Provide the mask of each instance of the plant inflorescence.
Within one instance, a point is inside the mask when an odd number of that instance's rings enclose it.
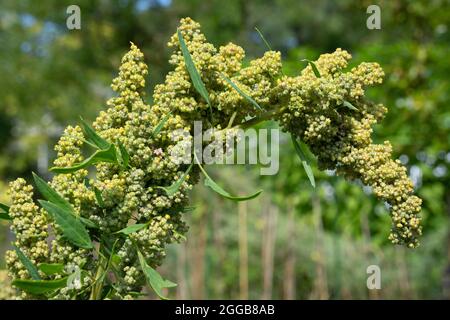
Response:
[[[168,43],[174,51],[169,61],[175,68],[167,76],[165,82],[155,86],[152,105],[146,104],[145,89],[148,70],[142,53],[134,44],[123,58],[118,77],[113,80],[112,88],[118,95],[107,102],[108,110],[102,111],[92,126],[82,119],[80,125],[67,127],[55,148],[57,155],[52,170],[56,174],[49,183],[34,175],[37,194],[41,200],[34,202],[34,188],[21,178],[10,184],[11,207],[3,206],[4,218],[11,220],[11,229],[16,235],[14,246],[6,255],[9,274],[20,298],[75,299],[131,299],[139,296],[147,282],[160,297],[164,297],[162,289],[176,285],[162,278],[154,269],[162,263],[166,245],[183,240],[188,228],[183,221],[183,213],[189,209],[187,192],[199,181],[200,174],[204,174],[206,185],[226,197],[236,200],[246,200],[259,194],[243,197],[233,196],[211,180],[199,162],[192,164],[177,164],[170,156],[186,136],[192,138],[194,120],[203,120],[205,130],[212,128],[222,131],[244,128],[265,120],[275,120],[291,135],[297,150],[301,153],[300,140],[317,157],[320,168],[334,170],[348,179],[358,179],[372,188],[374,194],[390,206],[393,223],[390,238],[393,243],[416,247],[421,233],[419,212],[422,200],[413,195],[413,186],[400,162],[391,158],[392,149],[390,143],[374,144],[371,139],[372,126],[383,118],[386,107],[367,100],[364,96],[365,87],[382,83],[383,71],[377,63],[364,63],[346,72],[350,54],[340,49],[330,54],[325,54],[302,70],[298,76],[291,77],[282,74],[281,52],[269,50],[261,58],[250,61],[248,67],[243,67],[244,49],[231,43],[216,49],[200,31],[199,24],[186,17]],[[302,159],[310,180],[315,181],[306,162]],[[92,150],[86,156],[84,146]],[[186,134],[172,135],[181,131]]]

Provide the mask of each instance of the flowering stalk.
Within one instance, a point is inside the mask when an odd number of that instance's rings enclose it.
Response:
[[[40,196],[46,200],[38,207],[33,200],[33,188],[20,178],[10,184],[12,204],[8,211],[12,220],[11,229],[16,235],[15,245],[24,253],[25,259],[15,251],[8,251],[6,257],[9,273],[20,298],[59,299],[131,299],[138,296],[146,282],[164,299],[163,288],[173,287],[173,283],[162,278],[154,269],[162,263],[166,245],[183,240],[188,228],[181,218],[188,205],[187,193],[198,180],[204,169],[198,165],[176,164],[171,158],[183,136],[171,136],[174,131],[180,130],[192,138],[193,120],[203,120],[205,129],[232,130],[237,127],[246,128],[265,120],[275,120],[296,139],[303,141],[317,157],[321,169],[334,169],[348,179],[359,179],[365,184],[371,186],[376,196],[390,204],[393,222],[390,239],[395,243],[414,247],[418,245],[421,200],[412,194],[413,186],[400,162],[391,160],[391,145],[387,142],[381,145],[373,144],[371,139],[372,125],[381,120],[386,110],[384,106],[368,101],[364,96],[365,87],[382,82],[383,72],[377,63],[365,63],[345,72],[350,54],[340,49],[331,54],[325,54],[302,70],[299,76],[289,77],[281,73],[281,53],[270,50],[243,69],[244,49],[231,43],[217,49],[206,41],[196,22],[186,17],[168,44],[175,50],[169,62],[175,67],[167,76],[165,82],[155,87],[152,106],[145,103],[145,79],[148,72],[141,52],[133,43],[129,52],[123,57],[118,76],[111,85],[118,95],[107,102],[108,110],[101,112],[91,128],[87,123],[67,127],[55,148],[58,153],[52,171],[57,173],[48,185],[41,178],[35,177]],[[75,267],[82,271],[78,286],[66,286],[64,280],[74,276],[68,271]],[[235,197],[223,190],[206,175],[208,186],[230,199],[241,200],[253,197]],[[86,144],[95,149],[90,156],[83,156],[82,147]],[[44,272],[43,265],[51,265],[55,272]],[[95,176],[88,175],[88,167],[96,167]],[[49,241],[48,225],[55,236]],[[41,280],[30,278],[35,270]],[[94,255],[96,245],[101,249]],[[52,289],[43,290],[41,284]]]

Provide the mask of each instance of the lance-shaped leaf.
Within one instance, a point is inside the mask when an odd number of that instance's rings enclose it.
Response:
[[[156,187],[163,190],[164,190],[167,195],[169,197],[174,195],[179,189],[184,181],[185,181],[186,177],[192,168],[193,164],[192,162],[186,171],[185,171],[181,177],[170,186],[168,187]]]
[[[244,98],[256,107],[257,109],[262,110],[262,109],[259,105],[255,100],[245,93],[230,79],[223,74],[220,75],[225,79],[227,83],[231,86]]]
[[[65,174],[72,173],[85,168],[89,166],[104,162],[107,163],[111,163],[118,164],[117,158],[117,154],[116,150],[115,145],[111,144],[109,148],[105,150],[98,150],[91,156],[80,163],[76,164],[71,167],[51,167],[50,171],[60,174]]]
[[[40,280],[41,278],[39,275],[38,269],[36,267],[33,263],[16,245],[13,246],[20,261],[25,267],[32,278],[32,279],[36,280]]]
[[[56,290],[62,288],[66,287],[67,283],[67,277],[55,280],[31,280],[17,279],[12,282],[12,285],[28,293],[38,295],[45,294]]]
[[[85,122],[83,118],[81,118],[81,124],[87,140],[89,142],[96,146],[99,150],[100,149],[104,150],[109,148],[111,144],[107,141],[98,135],[96,131],[86,122]]]
[[[60,273],[64,271],[64,265],[55,263],[56,264],[54,264],[43,263],[38,265],[39,270],[40,270],[44,273],[49,276]]]
[[[303,59],[300,61],[308,62],[308,63],[311,67],[313,71],[313,72],[318,79],[319,77],[320,79],[321,75],[316,65],[313,61],[307,59]]]
[[[152,136],[154,137],[158,135],[170,117],[172,113],[173,112],[170,112],[164,116],[159,122],[153,130],[152,132]]]
[[[185,207],[182,209],[182,213],[183,212],[185,213],[194,211],[196,208],[195,206],[187,206],[189,207]]]
[[[78,219],[79,218],[82,223],[91,228],[99,228],[96,224],[90,220],[82,217],[77,217],[74,209],[70,203],[64,198],[45,181],[34,173],[32,173],[37,188],[43,197],[48,201],[66,210],[71,212],[74,217]]]
[[[132,233],[136,232],[143,229],[147,226],[148,226],[148,223],[144,223],[146,224],[135,224],[128,226],[127,227],[120,230],[115,233],[121,233],[127,235],[128,235]]]
[[[204,184],[209,187],[214,191],[226,198],[235,201],[244,201],[252,199],[257,197],[264,190],[259,190],[253,194],[246,196],[235,196],[226,191],[215,182],[213,180],[207,173],[204,169],[200,164],[196,155],[194,151],[194,157],[200,169],[203,173],[205,175],[205,179]]]
[[[93,189],[95,196],[97,202],[102,209],[103,207],[104,209],[105,205],[101,191],[96,187],[94,185]]]
[[[138,249],[138,255],[140,264],[149,285],[155,292],[160,298],[165,300],[167,299],[162,293],[162,288],[170,288],[178,285],[168,280],[163,279],[161,275],[157,271],[152,268],[146,263],[145,259]]]
[[[304,151],[303,151],[301,146],[294,136],[291,133],[291,138],[295,149],[300,159],[304,169],[312,186],[315,188],[315,179],[311,168],[309,164],[308,159]]]
[[[4,212],[0,212],[0,220],[5,220],[12,221],[12,219],[9,215],[8,213]]]
[[[127,169],[129,165],[130,156],[124,145],[119,141],[118,144],[119,147],[120,161],[121,164],[124,169]]]
[[[268,42],[266,40],[264,36],[260,30],[259,30],[256,26],[255,29],[265,44],[269,51],[272,51],[272,49]]]
[[[2,210],[7,213],[9,213],[10,207],[8,205],[1,203],[0,204],[0,210]]]
[[[73,212],[73,208],[69,202],[64,198],[45,181],[33,172],[32,174],[37,188],[38,190],[45,199],[50,202],[62,208],[64,208]]]
[[[93,246],[88,232],[85,227],[81,222],[81,221],[74,216],[71,211],[47,201],[39,200],[39,202],[42,206],[50,215],[61,230],[66,239],[73,244],[81,248],[89,249],[93,248]]]
[[[74,216],[77,218],[87,227],[93,229],[99,229],[99,226],[95,223],[89,219],[82,217]]]
[[[10,207],[2,203],[0,203],[0,220],[12,220],[12,219],[9,215],[9,213]]]
[[[91,186],[90,181],[87,177],[85,178],[84,179],[84,184],[87,189],[89,189]]]
[[[348,101],[344,100],[343,105],[344,106],[351,110],[355,111],[359,111],[355,106]]]
[[[196,68],[190,53],[185,42],[180,30],[177,30],[177,33],[180,45],[181,50],[183,55],[184,61],[194,87],[197,91],[205,100],[208,104],[210,108],[212,114],[212,109],[208,93],[199,73]]]

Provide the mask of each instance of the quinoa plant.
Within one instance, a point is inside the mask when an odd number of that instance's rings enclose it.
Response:
[[[260,192],[245,196],[236,196],[226,191],[211,179],[193,151],[191,164],[178,163],[171,158],[185,137],[193,138],[193,121],[202,121],[204,129],[214,129],[224,133],[231,133],[238,128],[246,128],[266,120],[278,121],[282,129],[289,134],[313,185],[314,178],[303,151],[306,146],[317,157],[319,168],[333,170],[350,180],[358,179],[372,188],[374,194],[390,207],[393,222],[390,237],[393,243],[416,248],[421,231],[419,213],[422,200],[413,194],[413,186],[400,162],[391,158],[392,148],[389,142],[374,144],[371,139],[372,126],[383,118],[386,108],[365,98],[365,87],[382,83],[383,71],[377,63],[365,63],[346,71],[351,55],[338,48],[334,53],[321,55],[317,61],[306,61],[308,65],[295,77],[282,74],[281,53],[269,49],[261,58],[250,61],[248,67],[243,67],[244,49],[231,43],[217,49],[204,38],[198,23],[186,17],[168,43],[174,50],[169,62],[175,67],[154,90],[152,106],[146,103],[145,88],[148,71],[142,52],[133,44],[122,60],[118,76],[111,84],[117,95],[107,102],[108,110],[102,111],[92,125],[81,119],[79,125],[67,127],[55,148],[57,156],[50,171],[56,174],[49,183],[33,173],[35,189],[21,177],[10,184],[11,207],[2,204],[1,218],[9,220],[16,237],[12,249],[6,253],[7,267],[18,299],[131,299],[139,297],[146,283],[163,299],[163,289],[175,286],[171,281],[162,278],[155,269],[164,261],[166,244],[183,241],[188,229],[182,215],[189,210],[188,192],[203,174],[206,185],[226,198],[239,201],[255,198]]]

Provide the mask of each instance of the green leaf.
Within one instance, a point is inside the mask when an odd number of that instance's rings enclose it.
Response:
[[[94,191],[96,200],[100,207],[103,208],[105,207],[105,205],[102,195],[101,191],[96,187],[94,185],[93,190]]]
[[[170,117],[172,113],[173,112],[170,112],[164,116],[153,130],[152,135],[154,137],[158,135]]]
[[[89,249],[93,248],[93,246],[88,232],[85,227],[80,220],[75,217],[72,212],[66,209],[47,201],[39,200],[39,202],[42,206],[51,216],[55,222],[60,228],[66,238],[73,244],[81,248]]]
[[[64,208],[71,211],[71,212],[75,212],[71,204],[65,199],[45,181],[33,172],[32,174],[37,188],[43,197],[48,201],[62,208]]]
[[[84,178],[84,184],[87,189],[89,189],[91,186],[90,182],[88,178]]]
[[[207,90],[196,68],[188,49],[180,30],[177,30],[178,37],[180,45],[181,50],[184,58],[185,64],[193,84],[198,93],[203,97],[208,104],[212,115],[212,108]]]
[[[105,150],[109,148],[111,144],[107,141],[98,135],[94,129],[86,122],[85,122],[83,118],[80,117],[82,127],[87,139],[87,141],[91,143],[101,150]]]
[[[17,246],[13,245],[14,248],[18,257],[21,262],[25,267],[32,278],[32,279],[36,280],[40,280],[41,278],[39,275],[38,269],[36,267],[31,261]]]
[[[77,216],[74,209],[70,203],[65,199],[45,181],[33,172],[33,177],[37,188],[43,197],[48,201],[59,207],[64,210],[68,211],[72,214],[75,219],[79,219],[82,223],[91,228],[98,228],[98,226],[90,220],[82,217]]]
[[[257,102],[248,95],[243,92],[236,84],[232,82],[232,80],[227,77],[223,74],[220,75],[227,81],[228,85],[229,84],[243,97],[256,107],[257,109],[262,110],[262,109]]]
[[[121,164],[124,169],[127,169],[129,165],[130,156],[128,152],[122,143],[119,141],[118,143],[120,156],[121,160]]]
[[[65,265],[56,263],[54,264],[42,263],[38,265],[39,270],[40,270],[44,273],[49,276],[60,273],[64,271],[64,266]]]
[[[85,168],[92,165],[103,162],[110,163],[118,164],[117,158],[117,154],[116,150],[115,145],[111,144],[109,148],[105,150],[97,150],[93,155],[86,159],[82,162],[75,165],[71,167],[51,167],[50,171],[60,174],[72,173]]]
[[[0,209],[7,213],[9,213],[10,207],[5,204],[1,203],[0,204]]]
[[[17,279],[12,282],[12,285],[28,293],[38,295],[44,294],[62,288],[66,287],[67,283],[67,277],[55,280],[31,280]]]
[[[0,210],[4,211],[5,212],[0,212],[0,220],[12,220],[12,219],[9,215],[9,213],[10,207],[2,203],[0,203]]]
[[[316,65],[313,61],[307,59],[303,59],[300,61],[308,62],[312,69],[316,77],[319,78],[321,77],[321,75]]]
[[[116,232],[117,233],[121,233],[127,235],[128,235],[132,233],[136,232],[144,228],[149,225],[146,223],[144,224],[135,224],[128,226],[127,227]]]
[[[11,221],[13,220],[7,213],[3,212],[1,213],[0,214],[0,220],[6,220]]]
[[[209,177],[205,177],[205,183],[204,181],[205,186],[207,186],[224,197],[234,201],[243,201],[250,200],[257,197],[264,190],[259,190],[253,194],[246,196],[234,196],[229,193],[226,191],[216,183]]]
[[[266,46],[269,50],[270,51],[272,51],[272,49],[268,42],[266,40],[261,31],[256,27],[255,28],[255,29],[265,44]]]
[[[176,284],[168,280],[163,279],[161,275],[157,271],[152,268],[146,263],[145,259],[138,249],[138,254],[139,260],[142,270],[146,276],[147,282],[149,285],[161,299],[167,300],[167,298],[163,296],[162,291],[163,288],[169,288],[177,286]]]
[[[305,153],[302,149],[301,146],[294,136],[291,133],[291,138],[296,151],[300,159],[305,171],[312,186],[315,188],[315,179],[311,168],[308,162],[308,161],[307,157]]]
[[[95,223],[89,219],[82,217],[75,217],[80,219],[79,220],[86,226],[86,227],[94,229],[99,229],[99,226]]]
[[[103,283],[106,276],[110,268],[113,261],[116,248],[117,245],[119,241],[119,239],[116,239],[113,244],[111,250],[106,249],[109,255],[109,257],[107,261],[107,263],[103,271],[98,279],[99,282],[97,283]]]
[[[111,263],[113,264],[117,264],[115,265],[119,264],[122,259],[119,255],[115,254],[114,253],[111,257]]]
[[[187,175],[190,171],[192,168],[193,164],[192,162],[186,171],[185,171],[181,177],[170,186],[168,187],[157,187],[157,188],[164,190],[168,197],[172,196],[178,191],[185,179]]]
[[[196,206],[187,206],[189,207],[184,207],[182,211],[183,212],[185,213],[194,211],[196,208]]]
[[[252,199],[257,197],[263,190],[258,191],[253,194],[246,196],[234,196],[230,194],[230,193],[226,191],[211,179],[210,177],[204,169],[200,164],[196,155],[194,151],[194,157],[200,169],[203,173],[205,176],[205,180],[204,184],[209,187],[214,191],[226,198],[235,201],[244,201]]]
[[[344,106],[351,110],[355,111],[359,111],[354,105],[349,102],[345,100],[344,99],[343,106]]]

